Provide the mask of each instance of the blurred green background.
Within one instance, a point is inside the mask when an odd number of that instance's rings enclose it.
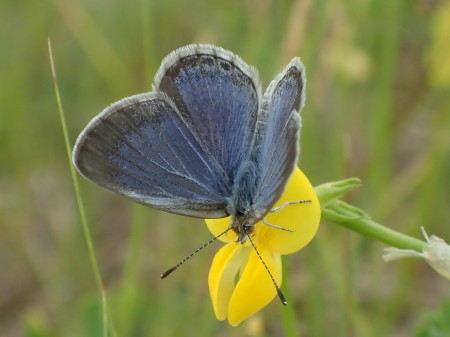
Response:
[[[101,336],[101,307],[78,213],[53,88],[47,49],[47,36],[52,39],[56,68],[72,144],[87,122],[109,104],[128,95],[148,91],[162,58],[175,48],[194,42],[213,43],[233,51],[259,69],[265,87],[295,54],[301,57],[307,69],[307,102],[303,112],[300,166],[314,185],[351,176],[361,177],[364,185],[346,200],[366,210],[376,221],[419,238],[421,225],[431,234],[450,240],[450,2],[433,0],[317,0],[177,1],[1,0],[0,9],[0,337]],[[220,244],[212,245],[164,281],[158,275],[211,237],[202,220],[181,217],[138,206],[81,179],[81,187],[110,309],[110,319],[117,336],[284,336],[280,302],[274,301],[254,318],[235,328],[215,320],[207,289],[207,275],[211,261]],[[298,336],[449,336],[449,284],[420,260],[403,260],[387,264],[381,260],[383,245],[323,221],[316,238],[306,249],[285,259],[290,304],[295,307]]]

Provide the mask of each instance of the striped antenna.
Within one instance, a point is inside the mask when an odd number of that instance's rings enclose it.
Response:
[[[246,233],[247,236],[250,242],[258,257],[262,263],[271,279],[271,280],[274,285],[277,292],[277,294],[283,305],[287,305],[287,302],[281,290],[277,284],[272,274],[264,261],[261,256],[253,241],[248,233]]]
[[[210,240],[194,251],[189,255],[182,260],[177,264],[170,268],[161,275],[161,279],[165,278],[187,261],[195,255],[204,248],[206,247],[215,241],[220,237],[228,232],[232,227],[230,227],[220,234],[214,237]]]

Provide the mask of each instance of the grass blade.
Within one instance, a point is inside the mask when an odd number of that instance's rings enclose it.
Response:
[[[60,119],[69,163],[70,170],[75,192],[78,207],[82,224],[83,231],[87,246],[92,267],[96,284],[99,290],[102,307],[103,333],[104,337],[108,337],[108,332],[107,328],[108,324],[107,303],[106,294],[104,289],[96,255],[95,252],[83,202],[81,196],[77,174],[71,160],[71,149],[69,139],[68,132],[58,86],[50,38],[48,38],[48,49],[53,81]]]

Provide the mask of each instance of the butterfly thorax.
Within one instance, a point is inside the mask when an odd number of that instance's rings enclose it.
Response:
[[[254,232],[254,226],[258,220],[253,209],[253,204],[256,188],[258,183],[257,178],[257,166],[253,161],[247,160],[242,164],[237,173],[235,179],[231,198],[228,201],[228,211],[232,218],[231,228],[238,236],[236,242],[241,243],[245,242],[250,234]]]

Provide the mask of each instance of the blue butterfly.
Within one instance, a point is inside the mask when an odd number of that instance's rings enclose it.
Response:
[[[210,218],[232,217],[230,228],[239,235],[237,242],[244,242],[258,221],[262,220],[281,195],[297,162],[299,151],[300,112],[305,100],[304,91],[306,82],[304,68],[299,58],[294,58],[281,73],[276,76],[263,95],[257,70],[231,52],[212,45],[188,45],[172,52],[163,61],[155,77],[153,91],[124,98],[110,105],[91,121],[77,139],[73,152],[73,163],[83,176],[101,186],[139,203],[161,210],[191,217]]]

